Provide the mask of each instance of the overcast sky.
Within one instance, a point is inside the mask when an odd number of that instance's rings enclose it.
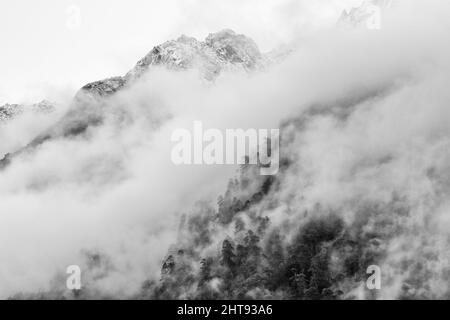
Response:
[[[47,98],[55,100],[72,95],[76,89],[88,82],[125,73],[142,57],[156,45],[184,33],[202,39],[209,33],[225,28],[229,28],[252,37],[264,51],[291,40],[294,34],[299,35],[315,28],[332,24],[344,9],[356,4],[361,0],[177,0],[132,0],[122,1],[100,0],[16,0],[0,2],[0,38],[1,42],[0,71],[0,104],[8,102],[30,102]],[[75,18],[78,10],[81,19]]]

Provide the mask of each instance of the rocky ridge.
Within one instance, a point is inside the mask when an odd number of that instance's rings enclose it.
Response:
[[[258,69],[264,65],[264,57],[253,40],[243,35],[237,34],[231,30],[227,29],[209,35],[204,41],[200,41],[194,38],[183,35],[177,39],[168,41],[160,45],[156,46],[131,69],[126,75],[114,77],[90,83],[84,86],[78,94],[93,94],[97,96],[103,97],[111,95],[139,79],[145,74],[154,66],[163,66],[171,70],[180,71],[191,69],[197,69],[203,79],[210,81],[215,80],[221,72],[226,70],[233,71],[243,71],[247,72]]]
[[[55,103],[46,100],[31,105],[15,104],[7,104],[0,106],[0,124],[5,123],[25,113],[30,112],[37,114],[46,114],[51,113],[55,111]]]
[[[247,73],[261,69],[279,59],[273,52],[266,55],[262,54],[254,41],[245,35],[238,34],[231,30],[226,29],[215,33],[209,34],[204,41],[182,35],[178,39],[169,41],[155,47],[132,68],[127,74],[89,83],[82,87],[77,93],[67,113],[51,128],[34,139],[31,143],[18,153],[28,150],[50,139],[63,136],[72,136],[82,134],[90,127],[98,125],[103,121],[104,113],[103,108],[110,97],[116,93],[130,86],[141,78],[154,67],[164,67],[173,71],[197,70],[204,81],[214,81],[223,71],[242,72]],[[22,108],[9,104],[4,110],[0,109],[0,118],[3,113],[5,118],[11,117]],[[8,154],[0,162],[0,167],[4,166],[13,155]]]

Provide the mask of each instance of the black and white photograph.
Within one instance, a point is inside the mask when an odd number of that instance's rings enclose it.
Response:
[[[166,313],[196,319],[240,315],[258,319],[281,311],[273,301],[350,300],[450,300],[450,1],[444,0],[75,0],[0,0],[0,300],[106,300],[175,301],[177,306]],[[208,306],[207,302],[228,301],[219,307]]]

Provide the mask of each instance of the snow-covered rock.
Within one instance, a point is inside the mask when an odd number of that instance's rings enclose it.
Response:
[[[193,69],[198,71],[201,78],[207,81],[214,81],[223,71],[240,72],[246,73],[261,69],[266,64],[273,63],[273,57],[267,58],[262,54],[254,41],[246,36],[238,34],[231,30],[226,29],[215,33],[209,34],[203,42],[194,38],[183,35],[175,40],[168,41],[155,47],[132,68],[127,74],[90,83],[81,88],[76,95],[73,103],[67,114],[56,125],[52,133],[45,133],[45,137],[57,135],[67,135],[78,134],[90,126],[103,122],[103,106],[107,105],[107,99],[124,88],[131,86],[154,67],[162,67],[176,71],[183,71]],[[37,141],[43,140],[39,136]]]
[[[214,80],[223,71],[241,71],[248,72],[263,66],[265,60],[259,49],[254,41],[244,35],[238,34],[231,30],[226,29],[209,35],[204,41],[200,41],[194,38],[183,35],[177,39],[168,41],[160,45],[156,46],[144,57],[125,75],[106,79],[90,83],[83,87],[77,95],[79,97],[84,94],[93,95],[97,97],[104,97],[109,96],[138,80],[154,66],[162,66],[172,70],[180,71],[191,69],[197,69],[203,78],[209,81]]]
[[[128,81],[133,80],[138,78],[147,72],[151,66],[162,65],[170,69],[179,70],[197,68],[205,79],[212,80],[216,78],[222,70],[233,70],[237,69],[249,71],[255,69],[261,62],[262,55],[254,41],[246,36],[237,34],[234,31],[226,29],[216,33],[211,34],[203,41],[198,41],[197,39],[183,35],[176,40],[168,41],[161,45],[157,46],[141,60],[137,64],[124,78]]]
[[[30,105],[16,104],[6,104],[0,107],[0,123],[4,123],[13,119],[25,113],[42,114],[52,113],[55,109],[55,104],[46,100],[44,100],[38,103]]]
[[[126,82],[125,82],[124,78],[120,77],[113,77],[107,79],[90,83],[82,87],[82,91],[101,96],[106,96],[114,93],[118,91],[124,86]]]
[[[0,106],[0,123],[5,122],[14,118],[19,115],[23,112],[23,106],[18,104],[4,104],[6,105]]]
[[[127,74],[90,83],[82,87],[77,93],[71,107],[63,117],[53,126],[34,139],[25,149],[32,148],[50,139],[58,137],[80,135],[90,127],[98,125],[102,123],[106,106],[109,98],[121,90],[130,86],[137,81],[154,67],[163,67],[176,71],[181,71],[192,69],[197,70],[202,78],[207,81],[214,81],[223,71],[242,72],[246,73],[262,69],[266,66],[280,60],[287,52],[273,52],[266,55],[262,54],[254,41],[245,35],[238,34],[231,30],[226,29],[215,33],[209,34],[203,42],[194,38],[183,35],[175,40],[168,41],[155,47],[132,68]],[[0,110],[0,117],[3,112],[7,118],[17,107],[5,107],[4,111]],[[9,161],[15,155],[9,155],[8,161],[0,159],[0,167]],[[41,108],[45,106],[45,102],[40,104]]]

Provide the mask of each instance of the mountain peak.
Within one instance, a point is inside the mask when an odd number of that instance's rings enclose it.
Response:
[[[65,115],[51,128],[31,142],[29,146],[35,146],[55,136],[67,136],[80,134],[92,125],[100,124],[103,118],[101,106],[105,99],[126,87],[131,85],[145,74],[153,67],[161,66],[174,71],[180,71],[192,69],[198,70],[202,78],[208,81],[212,81],[217,78],[222,71],[238,71],[249,72],[257,69],[274,60],[272,54],[269,58],[262,55],[256,43],[250,38],[244,35],[238,34],[229,29],[209,34],[203,42],[183,34],[175,40],[171,40],[156,46],[144,57],[124,76],[113,77],[87,84],[78,91],[71,107]],[[3,113],[10,115],[10,108],[4,110],[0,109],[0,118]]]
[[[180,70],[197,69],[201,75],[203,79],[210,81],[215,79],[223,70],[235,70],[250,71],[256,69],[264,64],[263,60],[263,56],[255,42],[250,38],[244,35],[235,33],[233,30],[225,29],[218,32],[209,34],[204,41],[200,41],[193,37],[182,35],[175,40],[166,41],[162,44],[155,46],[146,56],[139,60],[133,69],[128,72],[125,76],[114,77],[90,83],[81,88],[80,92],[76,93],[78,98],[86,95],[96,97],[104,97],[113,94],[142,77],[153,66],[163,66],[171,70],[180,71]]]
[[[261,52],[254,41],[244,35],[239,35],[230,29],[227,29],[211,34],[206,38],[205,42],[209,47],[213,48],[219,57],[225,61],[228,61],[232,63],[242,63],[247,68],[252,69],[257,65],[257,61],[262,58]]]
[[[229,29],[226,29],[218,32],[209,34],[205,41],[200,41],[195,38],[184,35],[175,40],[168,41],[155,47],[142,59],[135,66],[124,78],[127,82],[141,77],[151,66],[162,65],[173,70],[180,70],[193,68],[197,68],[205,79],[212,80],[224,69],[231,69],[238,68],[247,70],[255,68],[262,56],[255,42],[251,39],[243,35],[240,35]]]

